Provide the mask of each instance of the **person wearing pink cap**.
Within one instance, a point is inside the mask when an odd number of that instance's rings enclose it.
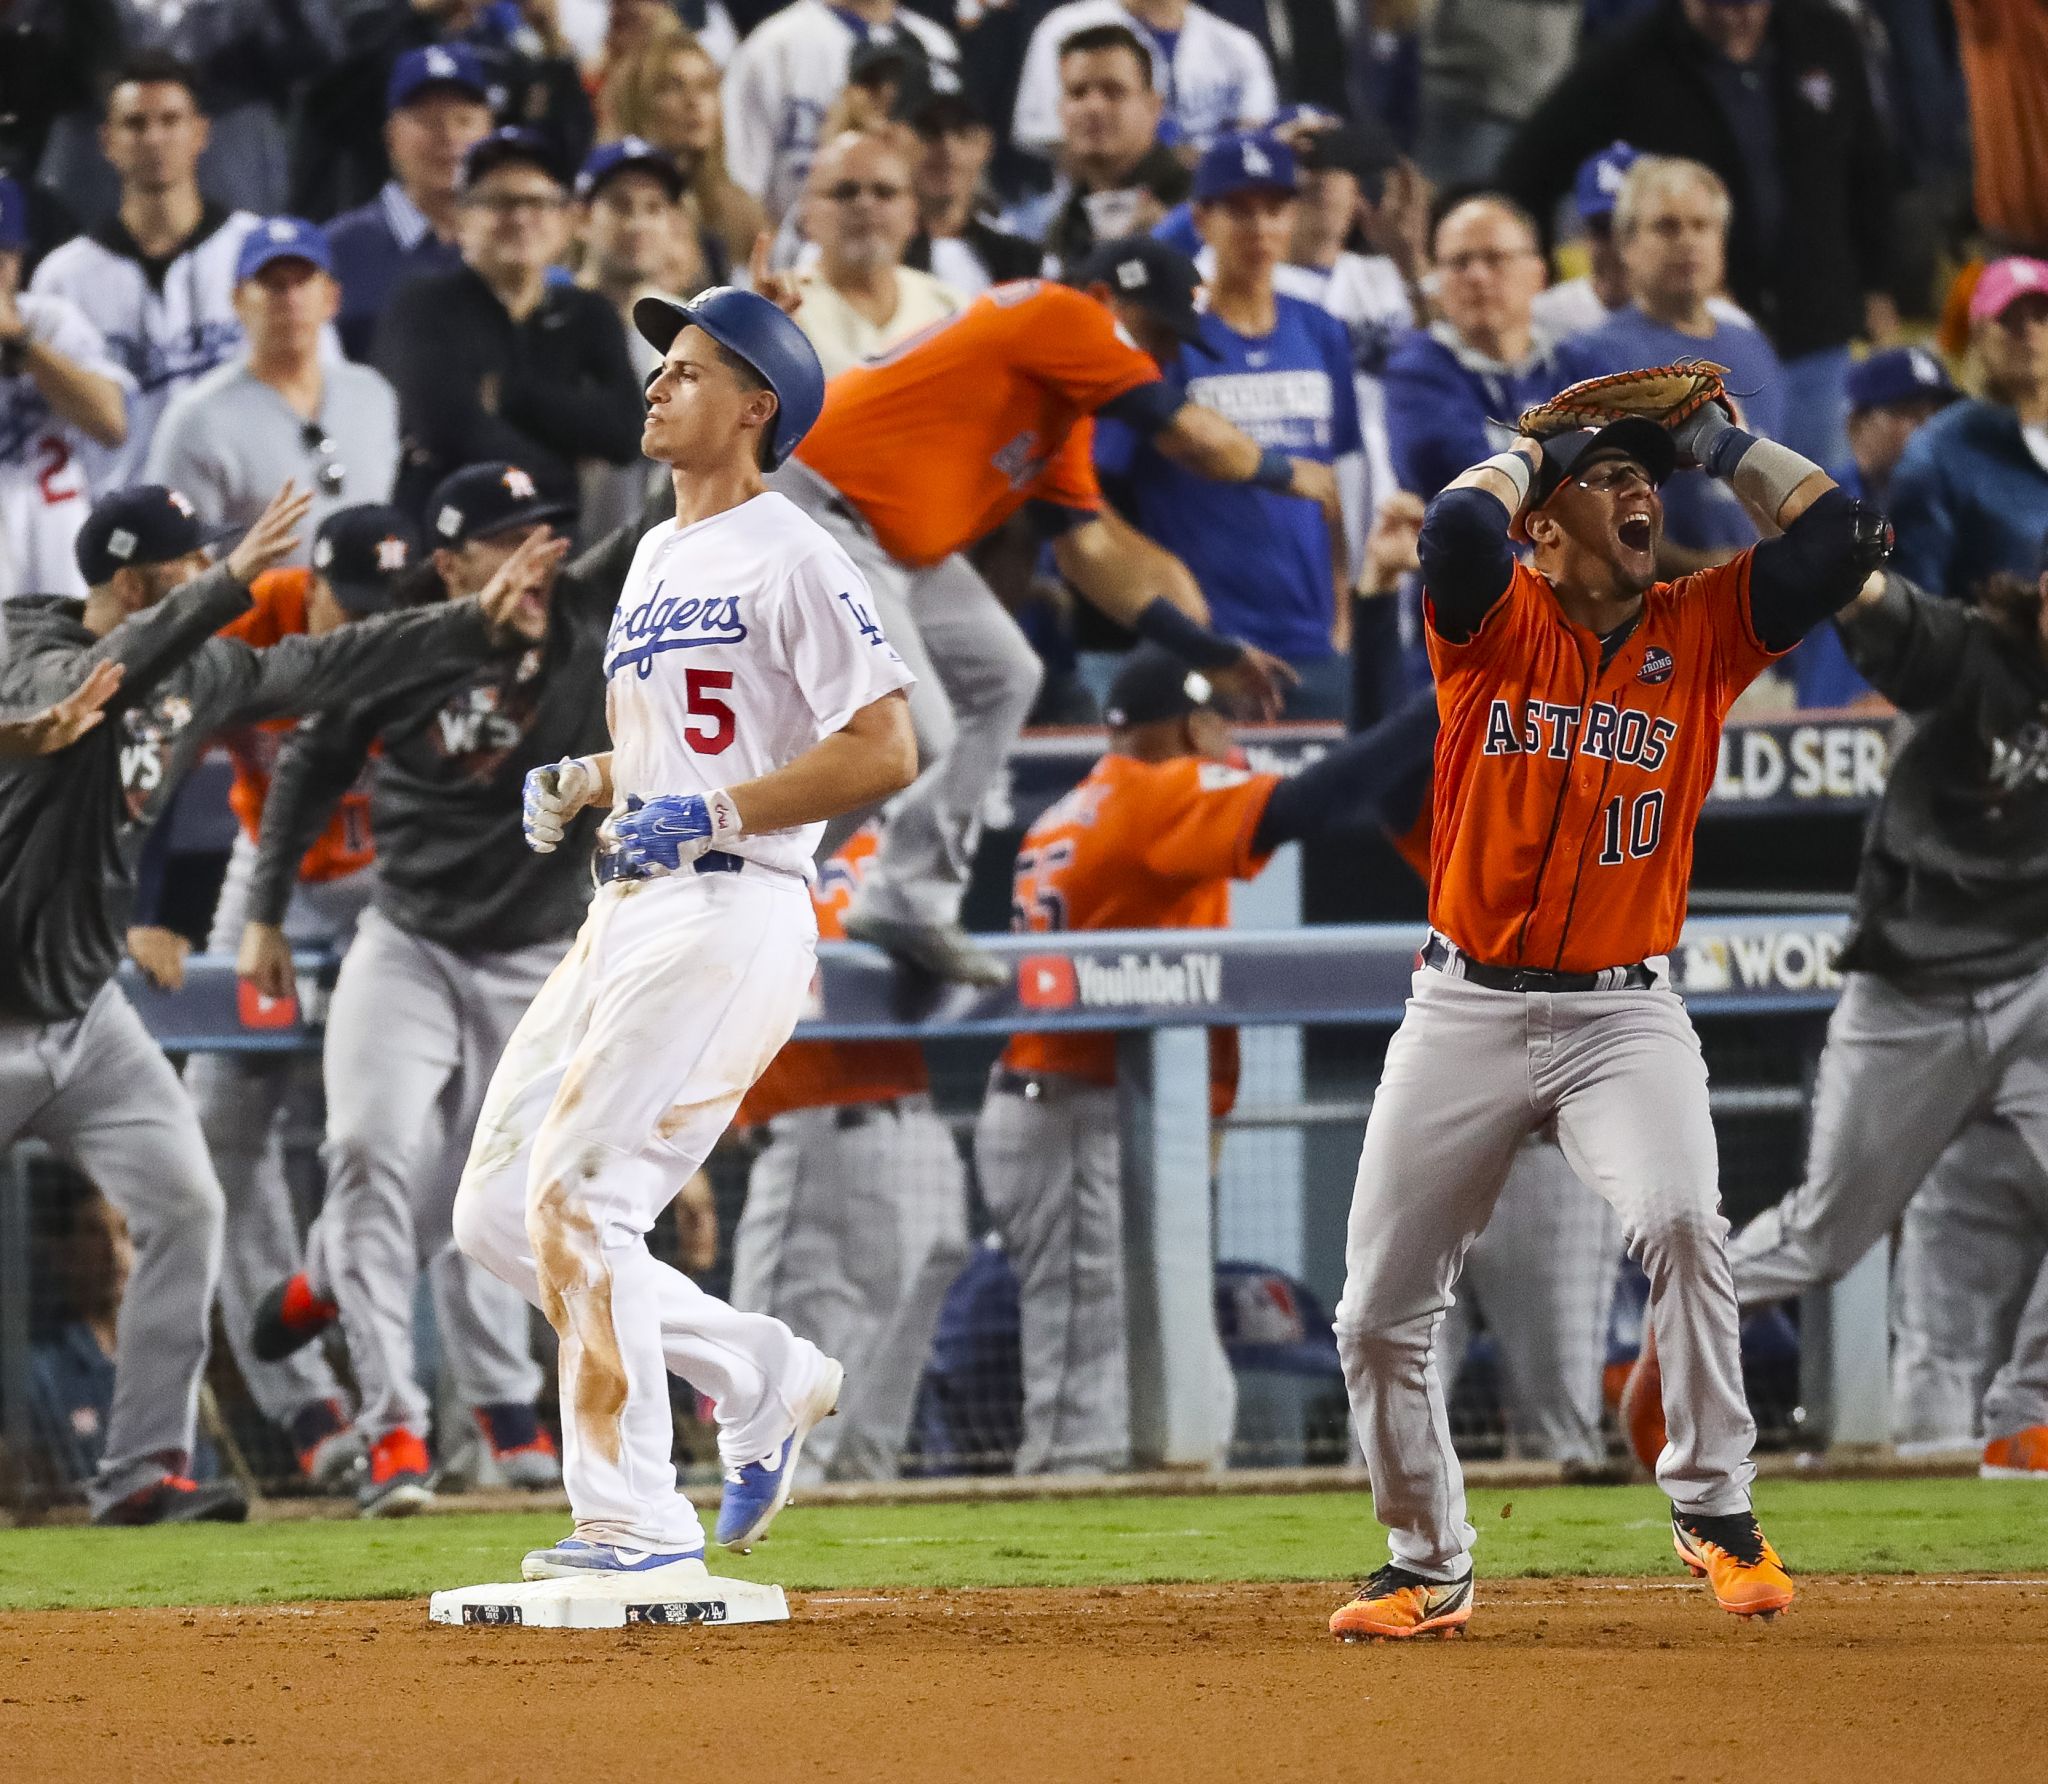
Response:
[[[2048,531],[2048,261],[2013,256],[1993,263],[1983,272],[1971,300],[1972,350],[1981,372],[1983,397],[1952,404],[1913,435],[1894,477],[1890,512],[1898,535],[1894,568],[1923,588],[1960,597],[1973,595],[1990,576],[2003,572],[2031,579],[2043,533]]]

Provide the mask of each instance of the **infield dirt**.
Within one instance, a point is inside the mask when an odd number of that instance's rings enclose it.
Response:
[[[1770,1627],[1736,1623],[1689,1585],[1575,1580],[1484,1583],[1470,1634],[1450,1642],[1343,1646],[1322,1633],[1339,1586],[1198,1586],[794,1594],[787,1626],[572,1632],[433,1628],[416,1600],[240,1609],[21,1613],[0,1617],[0,1775],[47,1784],[101,1784],[120,1779],[409,1784],[438,1780],[847,1780],[1395,1780],[1807,1780],[1886,1784],[1961,1776],[2048,1778],[2048,1580],[1805,1579],[1796,1609]]]

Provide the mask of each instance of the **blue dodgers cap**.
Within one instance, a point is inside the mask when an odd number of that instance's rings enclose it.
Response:
[[[94,504],[81,526],[74,545],[75,560],[86,583],[94,588],[109,581],[118,570],[171,562],[207,547],[211,537],[190,500],[177,490],[154,484],[136,486],[107,495]]]
[[[332,257],[327,235],[319,226],[297,217],[281,216],[259,222],[244,239],[237,256],[235,278],[238,284],[254,277],[276,261],[290,258],[306,262],[325,274],[333,271]]]
[[[432,45],[407,51],[395,61],[386,84],[386,112],[400,110],[428,91],[439,89],[454,90],[488,105],[491,99],[488,79],[481,59],[471,47],[462,43]]]
[[[664,356],[679,333],[693,325],[753,367],[779,401],[768,443],[768,469],[782,466],[818,418],[824,403],[825,377],[816,349],[793,320],[765,296],[735,287],[723,286],[704,290],[686,302],[663,297],[643,297],[634,305],[633,320],[642,337]]]
[[[644,138],[629,135],[618,140],[600,145],[586,159],[575,180],[574,195],[579,201],[588,202],[608,179],[625,172],[644,172],[658,179],[667,191],[672,202],[680,200],[686,188],[682,173],[674,159]]]
[[[28,228],[26,196],[20,184],[8,176],[0,176],[0,251],[19,250],[27,246]]]
[[[494,130],[474,144],[465,155],[461,187],[466,191],[498,168],[509,165],[525,165],[534,167],[559,184],[563,176],[555,155],[545,140],[534,131],[512,125]]]
[[[1574,195],[1578,216],[1586,222],[1612,216],[1625,175],[1642,154],[1627,142],[1617,140],[1582,163],[1575,176]]]
[[[1874,353],[1850,367],[1844,383],[1850,410],[1869,409],[1931,400],[1945,405],[1961,396],[1939,356],[1918,346],[1889,349]]]
[[[1291,193],[1298,189],[1297,165],[1293,151],[1277,138],[1261,133],[1242,133],[1218,139],[1202,156],[1194,173],[1192,196],[1196,203],[1214,202],[1247,191],[1276,190]]]

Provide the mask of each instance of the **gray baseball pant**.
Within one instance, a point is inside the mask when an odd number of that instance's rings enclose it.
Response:
[[[908,695],[922,768],[918,779],[892,803],[888,825],[853,903],[874,916],[929,925],[957,922],[988,797],[1004,776],[1008,752],[1020,734],[1042,680],[1043,666],[1015,622],[972,566],[958,552],[923,570],[903,565],[889,554],[846,498],[801,462],[790,461],[769,482],[832,534],[862,572],[876,601],[876,619],[917,680]],[[873,813],[849,813],[828,827],[818,857],[824,860]]]
[[[1970,1446],[2048,1422],[2048,1175],[2011,1125],[1980,1119],[1949,1147],[1904,1211],[1892,1277],[1892,1431],[1894,1443],[1908,1452]]]
[[[895,1100],[791,1110],[767,1122],[768,1143],[753,1164],[733,1250],[732,1306],[778,1318],[846,1366],[846,1382],[837,1417],[819,1426],[807,1442],[806,1457],[832,1478],[886,1480],[899,1475],[919,1385],[944,1296],[967,1259],[965,1168],[950,1132],[923,1093]]]
[[[975,1135],[976,1167],[984,1201],[1018,1279],[1023,1409],[1016,1473],[1111,1470],[1129,1466],[1131,1446],[1118,1092],[1114,1089],[1046,1075],[1030,1080],[1031,1091],[993,1088],[981,1108]]]
[[[347,1399],[321,1345],[311,1345],[278,1362],[260,1362],[250,1349],[255,1308],[265,1294],[299,1268],[302,1252],[294,1207],[284,1168],[283,1140],[288,1107],[303,1079],[306,1062],[291,1054],[194,1054],[183,1075],[226,1199],[227,1227],[218,1293],[228,1343],[249,1392],[267,1419],[282,1428],[309,1403]],[[366,870],[342,879],[296,885],[283,925],[295,947],[345,947],[373,891],[374,871]],[[208,937],[207,952],[232,958],[240,945],[256,848],[244,832],[238,831]]]
[[[1516,1151],[1491,1218],[1466,1255],[1459,1296],[1454,1298],[1436,1342],[1450,1394],[1474,1328],[1466,1301],[1474,1301],[1497,1345],[1509,1452],[1519,1457],[1598,1465],[1606,1461],[1602,1389],[1607,1337],[1622,1238],[1621,1223],[1611,1207],[1579,1181],[1553,1139],[1535,1134]]]
[[[198,1392],[208,1352],[208,1324],[219,1267],[226,1205],[191,1103],[172,1067],[116,984],[108,983],[80,1018],[44,1024],[0,1018],[0,1151],[24,1136],[38,1139],[89,1178],[125,1216],[136,1251],[136,1263],[118,1314],[114,1392],[103,1458],[87,1494],[95,1513],[185,1468],[194,1443]]]
[[[1467,1574],[1474,1542],[1438,1364],[1438,1339],[1467,1250],[1490,1219],[1517,1152],[1530,1133],[1552,1121],[1570,1167],[1620,1214],[1626,1248],[1650,1278],[1649,1312],[1662,1361],[1669,1440],[1656,1469],[1661,1486],[1682,1512],[1728,1515],[1748,1508],[1755,1429],[1743,1393],[1736,1303],[1728,1272],[1706,1069],[1696,1034],[1659,961],[1652,989],[1526,994],[1490,989],[1430,968],[1417,969],[1403,1022],[1390,1044],[1364,1140],[1347,1235],[1347,1279],[1335,1323],[1356,1429],[1395,1562],[1425,1577],[1451,1581]]]
[[[545,943],[505,953],[464,954],[409,934],[372,908],[362,918],[330,1001],[324,1058],[328,1106],[325,1203],[308,1242],[308,1268],[316,1289],[336,1300],[359,1390],[358,1425],[372,1444],[393,1429],[428,1430],[429,1399],[416,1379],[412,1316],[418,1273],[428,1270],[449,1369],[465,1404],[532,1403],[541,1388],[542,1372],[530,1353],[528,1304],[517,1291],[456,1250],[452,1237],[452,1207],[482,1100],[507,1039],[565,951],[566,943]]]
[[[1875,974],[1851,973],[1832,1017],[1818,1068],[1805,1173],[1802,1184],[1744,1228],[1728,1248],[1736,1291],[1744,1307],[1776,1301],[1837,1280],[1889,1231],[1956,1135],[1987,1113],[2007,1120],[2040,1165],[2048,1169],[2048,966],[2021,977],[1978,988],[1917,991]]]

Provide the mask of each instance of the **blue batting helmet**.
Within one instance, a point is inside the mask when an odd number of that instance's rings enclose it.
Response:
[[[768,469],[782,465],[818,418],[824,401],[825,377],[817,353],[795,322],[766,297],[735,287],[715,287],[686,302],[660,297],[640,298],[633,310],[634,323],[644,339],[664,354],[680,330],[694,324],[722,346],[748,362],[778,398],[768,450]]]

